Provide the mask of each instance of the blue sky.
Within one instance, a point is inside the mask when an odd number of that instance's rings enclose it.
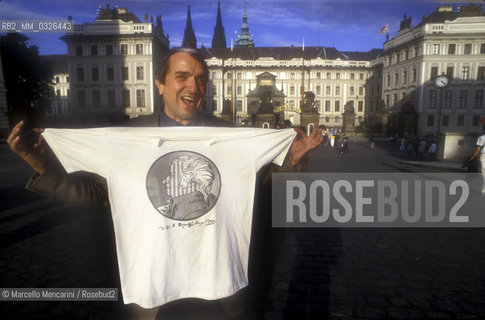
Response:
[[[250,33],[254,35],[255,45],[259,47],[274,46],[301,46],[304,38],[305,46],[323,46],[334,47],[343,51],[367,51],[373,48],[382,48],[385,38],[385,34],[377,34],[380,28],[388,22],[390,38],[396,34],[404,14],[412,17],[412,26],[418,25],[423,15],[431,14],[439,5],[454,5],[455,1],[441,0],[342,0],[338,1],[318,0],[306,0],[300,1],[280,0],[276,1],[254,0],[239,1],[235,0],[221,0],[222,18],[228,46],[240,31],[244,6],[246,6]],[[0,0],[0,20],[11,19],[65,19],[71,15],[76,24],[94,21],[99,5],[105,7],[108,2],[112,8],[117,5],[135,13],[142,21],[145,14],[156,16],[161,14],[165,33],[169,33],[171,46],[180,46],[184,32],[188,3],[191,7],[192,19],[199,47],[202,43],[209,48],[211,44],[213,31],[216,21],[217,1],[196,0],[186,1],[140,0],[111,1],[75,0]],[[26,33],[32,43],[38,46],[41,54],[66,54],[66,45],[58,38],[63,34],[52,34]],[[473,3],[484,4],[482,0],[460,1],[460,3]]]

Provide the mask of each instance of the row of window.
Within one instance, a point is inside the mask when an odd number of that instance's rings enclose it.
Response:
[[[459,90],[458,95],[458,99],[457,104],[455,104],[456,107],[462,109],[467,108],[468,106],[469,90]],[[441,105],[442,107],[447,109],[452,108],[453,104],[453,90],[445,90],[443,93]],[[428,102],[427,107],[431,109],[437,108],[438,104],[438,94],[437,90],[430,90],[428,93]],[[484,90],[475,90],[474,99],[472,104],[472,108],[482,108],[483,104]]]
[[[129,50],[128,44],[122,44],[118,45],[103,45],[105,46],[97,45],[90,45],[86,46],[80,45],[76,45],[75,50],[75,56],[94,56],[103,55],[107,56],[118,55],[128,55],[129,53],[128,48]],[[135,55],[144,55],[144,48],[143,44],[135,44]]]
[[[442,127],[446,127],[451,126],[451,121],[450,121],[453,117],[454,116],[447,115],[443,115],[441,118],[441,125]],[[456,118],[455,125],[458,127],[464,127],[466,123],[466,119],[465,115],[457,115]],[[433,115],[428,115],[427,117],[426,126],[431,127],[435,126],[436,117]],[[479,126],[480,115],[474,115],[471,120],[471,125],[475,127]]]
[[[333,73],[329,72],[326,73],[326,77],[324,78],[322,72],[316,72],[311,74],[313,79],[340,79],[346,79],[347,74],[345,73],[341,76],[340,72]],[[348,79],[353,80],[365,80],[365,76],[364,73],[349,73]],[[288,79],[292,80],[296,79],[296,74],[301,75],[301,73],[290,72]],[[239,72],[235,74],[237,80],[243,79],[243,73]],[[233,72],[227,72],[225,77],[228,79],[233,79]],[[211,79],[218,79],[218,75],[217,72],[211,72]]]
[[[459,47],[460,50],[457,50],[457,44],[453,43],[451,44],[432,44],[430,54],[434,55],[443,54],[455,55],[456,54],[472,54],[476,53],[481,54],[485,54],[485,43],[477,44],[475,46],[475,51],[472,43],[467,43]],[[415,46],[410,49],[408,48],[387,57],[387,65],[398,63],[418,56],[420,48],[419,46]]]
[[[394,72],[392,84],[397,87],[400,83],[404,85],[408,83],[408,70],[402,70],[401,73],[397,72]],[[470,66],[463,66],[460,73],[459,78],[461,80],[470,80]],[[477,68],[476,80],[485,80],[485,67],[482,66]],[[434,79],[440,74],[438,66],[432,66],[430,72],[430,80]],[[455,78],[455,70],[454,66],[447,66],[445,74],[451,79]],[[417,79],[417,72],[416,68],[411,68],[411,77],[410,82],[415,83]],[[386,76],[386,87],[391,87],[391,74],[387,73]]]
[[[467,43],[460,47],[460,52],[458,52],[456,44],[447,44],[449,45],[441,44],[433,44],[431,50],[431,54],[435,55],[440,54],[447,54],[451,55],[460,54],[472,54],[474,53],[485,54],[485,43],[483,43],[479,44],[479,48],[478,50],[478,45],[477,43],[474,47],[472,43]],[[475,48],[477,50],[472,50]]]
[[[100,71],[99,67],[95,66],[91,68],[91,81],[95,82],[100,81]],[[106,66],[106,81],[115,81],[115,76],[114,67],[110,66]],[[77,67],[76,72],[77,77],[77,81],[81,82],[85,81],[85,73],[84,67]],[[120,72],[121,74],[121,80],[125,81],[129,79],[129,67],[125,66],[121,66]],[[136,80],[144,80],[145,76],[144,75],[144,66],[136,66]]]
[[[89,107],[97,109],[102,108],[101,92],[100,90],[92,90],[91,93],[91,99]],[[112,108],[116,107],[116,91],[109,88],[106,92],[106,108]],[[126,89],[121,89],[121,107],[127,108],[132,107],[131,104],[130,90]],[[77,93],[77,97],[78,107],[82,109],[88,108],[88,104],[86,91],[80,89]],[[136,89],[136,107],[146,107],[145,91],[144,89]]]

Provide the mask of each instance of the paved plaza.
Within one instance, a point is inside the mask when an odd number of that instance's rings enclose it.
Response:
[[[269,247],[265,253],[264,279],[260,302],[265,306],[263,319],[485,319],[485,232],[481,229],[415,228],[273,228]],[[0,144],[0,271],[0,288],[120,288],[119,282],[111,217],[104,212],[66,205],[52,199],[45,199],[22,189],[30,174],[29,168],[10,152],[5,144]],[[432,169],[410,164],[406,155],[399,152],[396,144],[378,141],[373,150],[364,141],[351,143],[349,155],[340,155],[333,149],[321,147],[310,155],[309,172],[404,172],[424,171]],[[1,319],[126,319],[126,309],[121,300],[116,302],[0,302]]]

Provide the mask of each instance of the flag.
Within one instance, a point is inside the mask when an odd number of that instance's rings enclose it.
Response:
[[[389,25],[387,22],[386,25],[385,25],[380,29],[379,34],[388,33],[388,29]]]

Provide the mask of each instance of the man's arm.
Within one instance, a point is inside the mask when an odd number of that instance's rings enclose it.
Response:
[[[71,174],[67,173],[47,145],[41,134],[44,130],[38,128],[30,130],[26,129],[23,120],[14,127],[7,140],[11,150],[17,154],[36,171],[27,184],[25,189],[35,192],[44,196],[54,197],[64,202],[79,205],[95,207],[108,207],[108,197],[106,180],[98,175],[84,172],[78,172]]]
[[[473,160],[480,152],[483,147],[484,146],[480,146],[478,145],[475,150],[470,159],[471,160]]]

